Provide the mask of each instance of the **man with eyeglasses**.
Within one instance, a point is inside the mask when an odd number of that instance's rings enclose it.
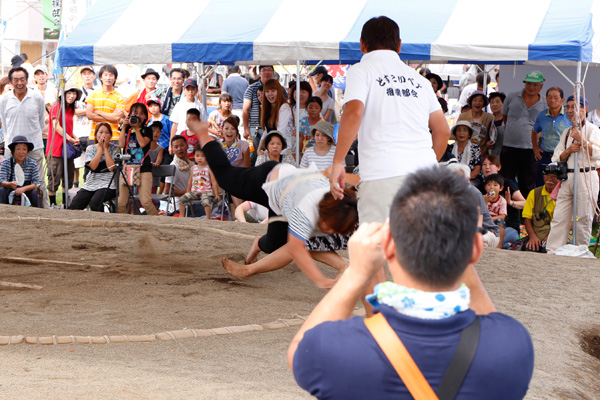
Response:
[[[182,68],[173,68],[169,74],[171,86],[169,87],[162,87],[157,89],[152,92],[150,97],[156,97],[160,99],[162,104],[161,113],[170,117],[175,106],[181,98],[183,92],[184,72]]]
[[[34,147],[32,151],[28,153],[28,157],[32,158],[36,163],[38,167],[40,176],[42,176],[44,167],[44,148],[42,136],[45,126],[45,108],[44,99],[40,93],[33,90],[28,89],[27,84],[29,76],[27,71],[22,67],[15,67],[10,70],[8,76],[13,90],[0,97],[0,120],[6,134],[5,139],[6,145],[11,144],[14,138],[19,135],[24,136],[29,142],[33,143]],[[43,194],[43,202],[44,208],[49,208],[48,197],[44,180],[41,180],[40,190]],[[5,154],[7,158],[12,155],[8,146],[5,146]]]

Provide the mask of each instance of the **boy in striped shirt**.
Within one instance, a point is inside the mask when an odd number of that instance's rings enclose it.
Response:
[[[112,141],[118,141],[120,131],[118,125],[120,121],[124,116],[124,98],[119,92],[115,90],[114,85],[118,76],[118,71],[113,65],[105,65],[100,69],[99,76],[103,86],[89,95],[86,100],[86,115],[88,119],[92,121],[91,133],[88,140],[93,141],[95,140],[94,134],[97,124],[101,122],[105,122],[109,123],[112,129],[113,136],[111,138]]]

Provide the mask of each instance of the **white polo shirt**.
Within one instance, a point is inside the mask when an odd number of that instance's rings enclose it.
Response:
[[[0,119],[6,133],[6,143],[10,144],[15,136],[21,135],[26,137],[29,142],[33,143],[35,150],[40,149],[44,149],[42,137],[42,133],[45,128],[45,104],[44,99],[41,94],[28,88],[25,96],[21,102],[11,91],[0,97]]]
[[[192,108],[197,108],[200,112],[200,121],[207,121],[207,117],[206,112],[202,103],[197,99],[193,102],[188,102],[184,96],[175,106],[171,114],[170,121],[178,124],[176,134],[179,135],[185,130],[187,130],[187,125],[186,121],[187,115],[187,111]]]
[[[429,117],[431,113],[441,109],[430,82],[400,60],[398,54],[390,50],[375,50],[364,55],[359,63],[348,69],[346,76],[346,89],[344,97],[345,104],[356,99],[364,103],[364,113],[358,134],[361,181],[369,181],[407,175],[421,168],[437,164],[437,159],[432,147],[432,138],[429,128]]]

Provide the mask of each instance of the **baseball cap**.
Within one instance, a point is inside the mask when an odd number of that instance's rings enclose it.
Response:
[[[580,96],[580,103],[579,101],[580,106],[588,106],[588,101],[582,96]],[[568,97],[566,102],[573,101],[575,100],[575,96],[573,95],[572,95]]]
[[[36,72],[41,71],[47,74],[49,74],[48,73],[47,69],[45,65],[40,64],[36,66],[35,65],[34,72],[34,76]]]
[[[147,101],[146,105],[148,106],[151,104],[149,103],[154,103],[158,105],[160,107],[162,107],[162,104],[160,99],[156,97],[152,97]]]
[[[527,72],[526,78],[522,81],[525,82],[540,83],[545,81],[543,74],[539,71],[532,71],[528,73]]]
[[[84,71],[84,70],[88,70],[95,74],[96,74],[96,73],[93,67],[91,66],[83,66],[82,68],[81,66],[80,73]]]
[[[198,84],[196,80],[194,79],[188,79],[184,82],[183,87],[184,89],[189,86],[193,86],[194,88],[198,88]]]
[[[308,75],[313,76],[317,74],[327,74],[327,69],[323,66],[321,65],[317,67]]]

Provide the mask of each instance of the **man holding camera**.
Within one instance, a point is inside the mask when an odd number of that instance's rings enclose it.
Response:
[[[497,312],[474,267],[483,250],[483,239],[477,228],[480,212],[478,194],[462,176],[445,168],[434,167],[421,170],[408,176],[392,202],[388,223],[363,223],[351,238],[348,246],[350,263],[336,284],[314,309],[293,340],[288,351],[288,362],[299,385],[319,398],[356,399],[411,398],[408,387],[415,383],[414,376],[409,379],[401,378],[395,370],[375,335],[387,330],[390,338],[403,343],[409,355],[395,361],[406,362],[412,357],[425,379],[424,384],[437,389],[447,379],[454,383],[458,398],[497,399],[520,399],[525,396],[533,372],[534,356],[531,339],[527,331],[519,322],[508,316]],[[381,283],[367,299],[374,305],[375,316],[366,320],[359,317],[349,319],[358,300],[386,260],[394,282]],[[463,330],[477,329],[477,323],[480,328],[472,340],[465,340],[471,349],[465,352],[459,343]],[[466,371],[463,377],[450,376],[460,370]],[[453,362],[456,356],[472,361]],[[374,328],[373,321],[382,324]],[[439,237],[445,238],[441,247]]]
[[[574,170],[578,168],[577,191],[576,196],[577,202],[576,245],[588,245],[590,239],[593,219],[598,198],[599,182],[596,170],[596,164],[600,157],[600,129],[594,125],[586,121],[586,114],[588,110],[588,101],[580,96],[579,116],[575,114],[576,98],[572,95],[567,100],[565,108],[568,116],[572,123],[572,127],[564,131],[552,157],[553,162],[567,162],[567,179],[561,182],[556,200],[556,204],[547,243],[547,251],[552,252],[566,244],[571,226],[573,213],[574,181]],[[578,166],[575,165],[574,154],[578,153]]]

